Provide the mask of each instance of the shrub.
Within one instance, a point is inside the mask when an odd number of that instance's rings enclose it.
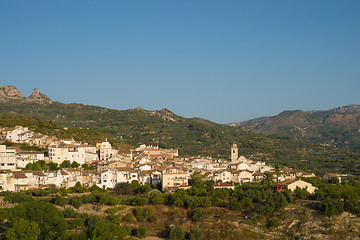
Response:
[[[139,226],[136,230],[136,237],[143,238],[147,236],[148,235],[148,231],[146,227],[144,226]]]
[[[150,216],[146,219],[150,222],[152,222],[152,223],[157,221],[157,220],[156,216],[152,215],[153,216]]]
[[[72,219],[68,221],[68,225],[69,229],[74,229],[83,228],[85,226],[85,222],[84,219],[79,218],[75,218],[73,219]]]
[[[72,197],[69,202],[69,204],[75,207],[75,208],[79,208],[83,203],[81,199],[82,198],[76,197]]]
[[[58,195],[54,197],[51,201],[53,203],[60,206],[64,207],[68,204],[69,200],[65,198]]]
[[[141,206],[145,205],[149,203],[149,199],[146,197],[132,197],[130,200],[130,204],[134,206]]]
[[[131,226],[127,225],[124,225],[123,228],[126,232],[126,235],[130,235],[132,231],[132,230]]]
[[[65,208],[63,212],[64,212],[64,217],[67,218],[75,218],[79,215],[78,214],[77,212],[72,209],[74,208],[67,207],[69,208]]]
[[[269,219],[267,223],[267,227],[272,228],[277,227],[281,224],[280,223],[279,219],[274,217],[274,218]]]
[[[124,217],[123,221],[124,220],[126,222],[133,222],[134,220],[133,214],[129,213],[127,213]]]
[[[107,211],[108,214],[116,214],[114,213],[118,212],[118,208],[116,207],[110,207]]]
[[[144,217],[147,218],[153,215],[153,208],[149,207],[150,208],[146,208],[144,212]]]
[[[329,198],[328,198],[323,201],[322,201],[320,205],[320,209],[324,212],[324,215],[329,217],[341,214],[344,210],[344,205],[340,200]]]
[[[173,228],[172,228],[170,232],[170,239],[173,240],[180,240],[185,239],[185,234],[186,234],[184,229],[180,226],[178,226]]]
[[[144,212],[142,208],[139,208],[135,210],[134,212],[135,218],[136,216],[137,221],[144,221]]]
[[[192,220],[195,221],[202,221],[209,217],[210,213],[208,210],[202,209],[198,209],[194,211],[192,216]]]
[[[3,200],[11,203],[17,203],[28,202],[33,201],[33,198],[30,196],[26,195],[22,193],[13,193],[11,194],[10,194],[6,196],[5,196]]]
[[[200,240],[204,239],[204,233],[198,228],[194,228],[192,229],[191,230],[189,235],[190,239],[191,240]]]
[[[152,203],[157,204],[163,204],[165,201],[164,195],[160,192],[153,192],[151,193],[149,198]]]

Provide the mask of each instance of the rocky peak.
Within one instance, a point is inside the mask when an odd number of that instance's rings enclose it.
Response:
[[[335,108],[330,110],[333,112],[342,113],[353,113],[360,112],[360,105],[352,104],[348,104],[350,105]]]
[[[23,100],[25,99],[21,91],[18,91],[16,87],[15,86],[11,86],[3,85],[4,86],[0,86],[0,102],[5,102],[13,100]]]
[[[134,111],[144,112],[145,110],[140,106],[136,107],[138,108],[132,108],[129,110]]]
[[[45,104],[45,103],[49,103],[51,104],[52,102],[50,98],[40,92],[38,88],[34,88],[32,94],[25,100],[28,102],[35,102]]]

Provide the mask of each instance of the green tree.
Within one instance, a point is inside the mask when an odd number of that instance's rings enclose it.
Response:
[[[274,172],[276,176],[276,184],[277,182],[276,188],[278,192],[278,187],[279,177],[281,173],[281,169],[279,165],[277,164],[275,164],[274,167]]]
[[[88,164],[85,163],[80,166],[85,170],[89,170],[90,168]]]
[[[197,186],[201,186],[203,183],[206,177],[206,176],[197,171],[195,171],[190,177],[189,181],[189,185],[194,186],[192,187]]]
[[[58,168],[58,164],[54,162],[49,162],[51,163],[47,163],[47,165],[49,168],[49,170],[57,170]]]
[[[63,161],[60,165],[60,168],[71,168],[72,167],[70,161],[68,160]]]
[[[324,215],[330,217],[341,214],[344,210],[344,204],[339,200],[330,198],[326,198],[328,199],[323,200],[320,205],[320,209],[324,212]]]
[[[71,163],[71,167],[74,168],[78,168],[80,165],[78,162],[74,161]]]
[[[273,183],[274,173],[270,172],[266,172],[265,174],[264,172],[264,178],[263,176],[262,183],[268,188],[270,188]]]
[[[165,200],[163,193],[159,192],[160,191],[156,191],[151,193],[150,194],[149,198],[152,203],[157,204],[162,204],[166,201]]]
[[[19,240],[17,239],[26,240],[33,240],[38,239],[39,236],[41,231],[39,226],[35,221],[27,220],[23,218],[20,218],[14,222],[12,227],[8,229],[6,236],[7,239],[12,240]]]
[[[10,223],[14,223],[21,218],[32,221],[36,222],[39,226],[41,231],[40,238],[45,239],[55,239],[64,233],[66,229],[66,222],[61,211],[50,203],[42,201],[33,201],[29,202],[24,202],[17,205],[13,208],[11,212],[9,217]]]
[[[92,240],[103,240],[114,239],[118,238],[123,239],[127,234],[127,229],[123,228],[118,225],[105,220],[101,220],[99,221],[98,221],[92,226],[88,228],[88,237]]]

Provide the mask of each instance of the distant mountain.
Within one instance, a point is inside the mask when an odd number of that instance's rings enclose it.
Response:
[[[298,140],[331,146],[358,152],[360,152],[360,105],[353,104],[324,111],[302,111],[298,110],[294,111],[285,111],[276,116],[253,119],[248,121],[237,123],[233,123],[228,125],[239,127],[244,127],[252,130],[257,133],[290,137]]]
[[[4,86],[0,86],[0,103],[11,102],[24,102],[22,103],[31,102],[43,104],[51,104],[52,102],[50,98],[40,92],[37,88],[33,90],[32,94],[27,98],[24,97],[21,91],[18,91],[16,87],[14,86],[8,86],[2,85]]]
[[[182,156],[211,156],[215,158],[229,158],[231,145],[235,142],[239,145],[239,154],[255,160],[262,160],[294,167],[311,169],[318,173],[331,171],[356,174],[360,176],[360,154],[341,150],[336,148],[298,142],[286,137],[266,136],[257,134],[242,127],[238,128],[214,123],[200,118],[186,118],[179,116],[167,109],[151,111],[139,107],[126,110],[118,110],[81,104],[66,104],[49,100],[35,90],[33,95],[41,97],[22,98],[16,89],[0,86],[0,89],[4,89],[0,102],[0,115],[15,116],[21,116],[36,119],[40,119],[49,123],[54,122],[62,126],[93,129],[103,134],[112,136],[115,140],[121,143],[134,146],[141,144],[158,145],[163,148],[178,148]],[[20,123],[26,123],[23,119],[18,121],[13,120],[13,124]],[[43,128],[40,120],[38,128]],[[8,118],[4,118],[6,123]]]

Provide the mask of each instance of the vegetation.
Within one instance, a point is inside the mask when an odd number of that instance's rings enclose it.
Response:
[[[240,238],[249,239],[262,238],[255,233],[250,234],[249,231],[240,231],[231,223],[247,216],[246,224],[253,224],[266,230],[276,231],[279,226],[284,226],[291,217],[284,208],[303,208],[302,212],[317,211],[317,215],[323,215],[323,221],[332,220],[345,211],[360,216],[360,183],[350,179],[340,184],[317,178],[306,179],[318,188],[314,194],[309,194],[306,190],[296,189],[293,193],[289,191],[276,192],[272,185],[264,183],[248,183],[236,186],[235,190],[227,189],[214,189],[210,187],[212,181],[195,181],[202,178],[196,173],[193,177],[192,188],[185,190],[178,190],[172,194],[164,193],[155,191],[156,195],[161,196],[163,203],[153,203],[154,195],[138,191],[139,185],[135,182],[126,185],[120,184],[125,188],[136,186],[130,194],[122,194],[93,187],[78,191],[83,187],[79,186],[68,189],[60,189],[52,188],[40,190],[30,190],[18,192],[1,192],[4,201],[18,204],[14,207],[0,210],[0,222],[10,228],[5,235],[9,239],[122,239],[131,234],[139,238],[155,235],[172,239],[236,239]],[[132,207],[135,197],[148,200],[140,207]],[[89,207],[99,214],[85,214],[83,210]],[[347,236],[360,233],[348,231]],[[299,231],[290,229],[293,235]],[[300,215],[301,222],[306,219]],[[326,232],[331,234],[330,229]],[[161,221],[156,220],[161,217]]]

